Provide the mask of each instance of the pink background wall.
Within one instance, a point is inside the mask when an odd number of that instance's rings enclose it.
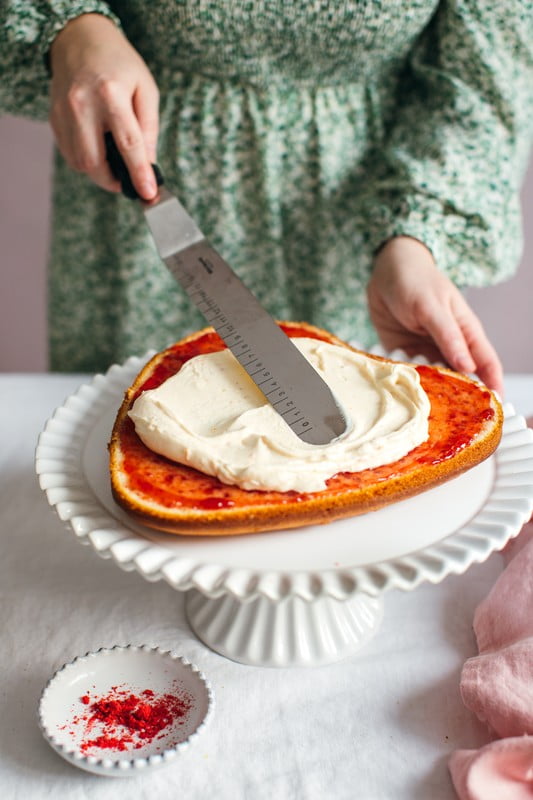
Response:
[[[0,194],[0,371],[44,371],[46,367],[46,344],[45,273],[50,207],[50,185],[52,138],[47,125],[20,119],[0,117],[0,170],[2,190]],[[469,291],[468,296],[500,354],[507,372],[533,372],[533,163],[523,189],[523,202],[526,239],[522,263],[516,276],[509,282],[489,289]]]

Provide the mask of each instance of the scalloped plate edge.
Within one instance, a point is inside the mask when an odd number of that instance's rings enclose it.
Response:
[[[136,570],[148,581],[164,580],[178,591],[196,589],[208,597],[217,598],[227,593],[240,601],[249,601],[262,596],[276,603],[292,595],[310,602],[326,596],[338,600],[347,599],[360,591],[375,596],[392,589],[412,590],[425,581],[436,583],[450,574],[463,574],[472,564],[481,562],[516,536],[533,511],[533,432],[526,427],[525,419],[515,413],[511,405],[505,405],[505,419],[501,442],[493,457],[495,461],[494,498],[491,494],[489,513],[483,507],[467,525],[436,543],[410,554],[370,565],[309,572],[259,572],[240,568],[234,569],[178,557],[126,527],[107,513],[84,479],[81,464],[82,450],[88,434],[101,412],[108,409],[110,402],[119,402],[125,390],[152,354],[153,350],[142,357],[131,357],[121,365],[113,365],[105,375],[98,374],[88,383],[82,384],[50,417],[38,439],[35,462],[39,482],[50,504],[83,544],[90,544],[102,558],[112,558],[122,570]],[[517,496],[512,490],[513,485],[520,491]]]

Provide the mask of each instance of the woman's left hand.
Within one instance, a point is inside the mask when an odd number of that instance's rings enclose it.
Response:
[[[480,322],[460,292],[446,276],[438,270],[431,253],[421,242],[412,238],[400,236],[389,240],[376,255],[373,273],[367,288],[370,316],[383,345],[387,350],[402,349],[410,356],[422,354],[432,361],[444,361],[453,369],[466,373],[475,373],[490,388],[503,395],[503,375],[501,363]]]

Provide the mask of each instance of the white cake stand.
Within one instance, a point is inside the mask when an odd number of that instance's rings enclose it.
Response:
[[[134,358],[83,385],[52,415],[38,441],[35,467],[49,503],[83,544],[90,544],[102,558],[111,558],[124,570],[137,570],[147,581],[165,580],[175,589],[186,592],[186,610],[191,627],[206,645],[229,658],[247,664],[269,666],[323,665],[353,656],[377,631],[383,615],[383,593],[393,588],[413,591],[422,581],[438,582],[451,573],[463,573],[472,563],[481,562],[516,535],[533,511],[533,435],[522,418],[507,406],[502,441],[495,455],[465,474],[432,490],[379,511],[322,526],[234,537],[189,537],[160,534],[132,521],[112,500],[108,478],[107,441],[125,390],[147,359]]]

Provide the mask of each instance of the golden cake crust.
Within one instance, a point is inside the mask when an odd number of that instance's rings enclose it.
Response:
[[[417,366],[421,382],[431,402],[428,440],[392,464],[355,473],[342,473],[330,479],[325,490],[311,493],[264,491],[249,491],[225,484],[192,468],[172,462],[146,448],[137,435],[128,413],[135,399],[143,390],[157,386],[177,371],[184,362],[195,355],[222,349],[225,345],[212,328],[206,328],[185,338],[153,357],[140,372],[126,392],[115,421],[109,445],[111,486],[114,500],[135,519],[145,525],[166,532],[189,535],[217,535],[250,533],[328,523],[334,520],[366,513],[427,490],[468,470],[491,455],[500,441],[503,419],[501,404],[493,393],[472,379],[442,367]],[[330,333],[305,323],[279,323],[289,336],[309,336],[354,350]]]

